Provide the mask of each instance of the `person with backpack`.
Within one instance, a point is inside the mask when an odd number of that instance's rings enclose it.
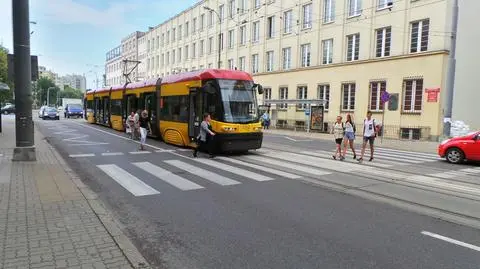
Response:
[[[356,129],[355,125],[350,114],[347,114],[346,121],[344,125],[345,127],[344,147],[343,152],[343,157],[347,156],[346,155],[348,145],[350,145],[350,147],[353,153],[353,159],[356,159],[356,152],[354,146],[354,144]]]
[[[364,121],[363,134],[363,144],[362,146],[361,157],[357,160],[362,163],[367,143],[371,144],[370,145],[370,157],[369,162],[373,161],[374,157],[374,141],[377,135],[378,131],[378,126],[375,122],[375,119],[372,119],[372,113],[373,112],[369,111],[367,113],[367,117]]]
[[[336,145],[336,150],[334,155],[332,155],[332,158],[336,160],[337,158],[337,153],[339,156],[339,160],[344,160],[344,156],[342,156],[342,152],[341,147],[345,133],[344,135],[344,125],[342,121],[342,117],[341,116],[337,116],[336,122],[334,124],[332,129],[332,133],[333,133]]]

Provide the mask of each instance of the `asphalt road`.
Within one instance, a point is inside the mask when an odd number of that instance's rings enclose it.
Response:
[[[112,210],[136,245],[155,268],[227,268],[303,268],[383,268],[480,268],[480,234],[477,229],[437,219],[442,214],[451,221],[475,223],[480,218],[479,183],[480,168],[476,165],[451,166],[433,156],[381,149],[375,162],[360,165],[351,160],[343,163],[329,159],[331,145],[326,142],[308,143],[270,137],[265,138],[266,148],[247,155],[222,157],[212,160],[191,158],[191,151],[179,148],[149,139],[147,152],[138,153],[138,143],[125,138],[124,134],[77,120],[63,120],[57,121],[37,121],[40,130],[72,167]],[[462,177],[451,178],[453,170]]]

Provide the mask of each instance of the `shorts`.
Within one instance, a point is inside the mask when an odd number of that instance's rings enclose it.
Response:
[[[371,145],[373,145],[374,144],[375,136],[370,136],[372,137],[364,137],[364,143],[370,142],[368,143]]]
[[[336,144],[341,145],[343,141],[343,138],[337,138],[339,139],[335,139]]]
[[[346,132],[345,135],[345,139],[350,141],[355,140],[355,133],[353,132]]]

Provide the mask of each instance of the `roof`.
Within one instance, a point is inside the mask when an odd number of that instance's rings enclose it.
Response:
[[[250,74],[242,71],[231,70],[209,69],[205,69],[207,70],[202,70],[182,73],[173,75],[167,76],[162,79],[162,84],[168,84],[196,80],[221,79],[246,80],[252,81],[253,80]]]
[[[146,87],[152,86],[156,86],[159,78],[153,78],[146,80],[137,82],[129,83],[126,87],[126,89],[132,89]]]

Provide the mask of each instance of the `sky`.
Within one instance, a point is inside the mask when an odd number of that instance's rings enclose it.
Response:
[[[39,55],[39,65],[47,67],[60,75],[71,74],[84,74],[87,78],[87,88],[94,88],[95,71],[100,81],[104,72],[105,55],[108,51],[120,45],[121,39],[134,31],[146,31],[149,26],[155,26],[172,17],[200,0],[179,0],[175,1],[167,0],[30,0],[30,20],[37,24],[30,24],[31,38],[31,55]],[[11,0],[0,0],[0,44],[6,47],[13,53],[12,15]]]

